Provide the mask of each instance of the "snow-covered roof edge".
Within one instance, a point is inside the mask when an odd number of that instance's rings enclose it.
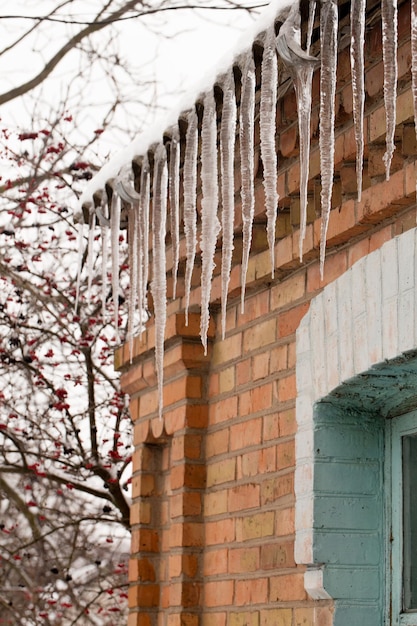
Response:
[[[195,84],[186,95],[182,97],[169,113],[165,112],[158,118],[152,126],[111,158],[88,183],[80,198],[80,207],[89,206],[94,202],[93,198],[94,194],[103,189],[108,182],[115,177],[123,166],[130,162],[136,157],[143,155],[151,145],[160,142],[163,136],[170,128],[176,124],[184,112],[191,109],[200,96],[212,88],[220,77],[235,64],[239,57],[250,49],[258,36],[269,27],[274,20],[285,16],[287,9],[298,0],[271,0],[267,7],[263,10],[259,17],[240,37],[235,46],[228,51],[205,75],[203,79]]]

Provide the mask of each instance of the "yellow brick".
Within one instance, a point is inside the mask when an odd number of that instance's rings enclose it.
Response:
[[[234,389],[235,383],[235,367],[230,367],[219,373],[219,393],[226,393]]]
[[[266,276],[271,275],[271,259],[269,250],[265,251],[253,256],[250,256],[249,260],[247,273],[246,280],[247,285]]]
[[[273,535],[274,533],[274,512],[271,511],[242,518],[237,520],[236,529],[236,533],[237,541],[241,541]]]
[[[244,333],[243,348],[245,353],[265,346],[275,341],[276,335],[276,319],[274,318],[258,324],[249,329]]]
[[[224,483],[235,479],[236,465],[236,461],[234,457],[230,459],[226,459],[213,464],[207,467],[207,486],[209,487],[215,485]]]
[[[205,516],[218,515],[227,512],[228,500],[228,491],[226,490],[219,491],[213,492],[205,495],[204,500],[204,508]]]
[[[231,613],[229,617],[229,626],[259,626],[259,611],[253,612],[247,612]]]
[[[260,626],[292,626],[292,613],[291,609],[272,609],[270,610],[262,610],[260,616]]]
[[[271,310],[275,310],[290,304],[300,298],[305,294],[306,284],[306,275],[304,271],[295,275],[271,288]]]
[[[314,613],[314,608],[299,608],[294,610],[294,622],[295,626],[315,626]]]
[[[202,626],[225,626],[226,622],[226,612],[218,612],[216,613],[204,613],[202,619]]]
[[[226,340],[216,342],[213,348],[212,365],[218,365],[237,358],[241,355],[241,342],[242,340],[241,333],[237,334],[225,339]]]

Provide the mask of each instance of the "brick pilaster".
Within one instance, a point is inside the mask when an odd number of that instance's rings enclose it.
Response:
[[[154,341],[153,326],[149,327],[141,340],[135,340],[131,365],[127,347],[120,349],[117,355],[119,369],[128,368],[122,375],[122,389],[131,396],[131,412],[134,423],[134,440],[135,448],[132,487],[133,495],[131,516],[132,542],[130,568],[130,607],[129,626],[199,626],[202,590],[201,565],[204,534],[202,515],[203,492],[206,482],[203,436],[207,423],[206,376],[210,359],[210,346],[206,357],[199,336],[200,315],[190,314],[188,327],[183,314],[176,313],[168,319],[166,336],[164,362],[164,411],[162,421],[158,416],[156,379],[154,372]],[[214,335],[211,327],[209,337]]]

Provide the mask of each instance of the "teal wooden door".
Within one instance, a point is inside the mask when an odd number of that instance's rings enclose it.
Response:
[[[391,502],[387,504],[388,513],[387,520],[391,519],[391,525],[389,558],[387,562],[390,566],[390,589],[387,590],[391,598],[391,626],[417,626],[417,410],[390,420],[390,432],[387,437],[387,449],[388,453],[387,464],[390,475],[387,479],[391,485]],[[388,514],[391,504],[391,515]]]

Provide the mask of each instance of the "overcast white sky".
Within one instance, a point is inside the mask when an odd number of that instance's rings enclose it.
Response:
[[[133,19],[122,22],[117,25],[119,35],[117,44],[122,55],[130,60],[145,79],[151,80],[156,77],[159,84],[158,90],[152,94],[152,100],[169,107],[174,106],[176,101],[196,83],[200,82],[206,71],[218,63],[219,58],[234,46],[236,41],[255,18],[244,11],[177,10],[143,19]],[[9,53],[0,55],[0,91],[4,92],[30,78],[44,66],[45,62],[62,44],[69,32],[76,32],[81,26],[64,26],[57,24],[46,23],[36,34]],[[45,14],[58,4],[58,0],[0,0],[0,40],[2,49],[31,25],[30,21],[3,19],[8,15],[34,15]],[[96,79],[89,81],[90,90],[84,93],[86,134],[97,126],[95,121],[99,116],[94,106],[100,101],[108,99],[106,81],[101,78],[98,67]],[[44,100],[51,102],[59,97],[67,85],[70,74],[77,65],[76,55],[72,53],[55,70],[52,78],[48,80],[49,89]],[[24,128],[25,124],[30,125],[30,110],[26,111],[14,101],[11,105],[2,106],[1,116],[4,122]],[[74,0],[62,13],[69,10],[81,20],[88,20],[102,4],[102,0]],[[105,160],[116,143],[120,148],[120,136],[115,135],[113,147],[111,134],[106,133],[108,143],[101,141]],[[216,7],[221,0],[206,0],[205,6]],[[140,100],[142,94],[134,83],[130,87]],[[240,0],[247,6],[257,5],[257,0]],[[129,118],[129,109],[126,114]]]

